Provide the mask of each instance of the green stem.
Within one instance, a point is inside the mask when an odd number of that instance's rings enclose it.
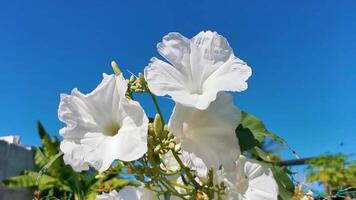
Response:
[[[184,197],[184,194],[180,194],[175,188],[171,186],[170,181],[167,180],[163,178],[162,177],[161,182],[170,192],[176,196],[177,196],[183,199],[187,199]]]
[[[178,182],[169,181],[169,185],[170,184],[174,186],[176,186],[182,188],[186,190],[192,191],[194,189],[192,187],[182,184],[176,183]]]
[[[189,179],[192,184],[193,182],[193,185],[197,188],[201,188],[200,184],[197,182],[190,172],[190,169],[186,167],[185,166],[177,153],[173,150],[171,150],[172,153],[175,158],[180,166],[183,170]]]
[[[151,97],[153,102],[158,114],[160,115],[162,124],[166,124],[164,122],[163,116],[159,107],[158,102],[155,95],[149,91],[148,92]]]

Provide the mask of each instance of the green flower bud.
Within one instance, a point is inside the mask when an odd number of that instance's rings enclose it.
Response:
[[[154,124],[154,130],[157,137],[160,137],[163,127],[161,116],[158,114],[155,115]]]
[[[167,131],[168,131],[168,125],[164,125],[164,130]]]
[[[168,146],[169,149],[174,149],[175,147],[175,143],[174,142],[170,142]]]
[[[168,132],[168,136],[167,134],[168,139],[173,139],[174,137],[173,133],[172,132]]]
[[[104,178],[106,176],[102,173],[100,173],[96,175],[95,178],[98,179]]]
[[[165,140],[163,142],[164,146],[168,146],[170,142],[171,141]]]
[[[158,145],[154,148],[154,153],[158,153],[160,151],[161,147],[162,146]]]
[[[135,80],[135,79],[134,75],[131,75],[129,80],[130,82],[134,82]]]
[[[116,76],[117,74],[117,76],[121,74],[121,72],[119,68],[119,67],[115,61],[113,61],[112,60],[111,65],[115,74]]]
[[[181,147],[176,145],[174,149],[175,152],[179,152],[181,149]]]

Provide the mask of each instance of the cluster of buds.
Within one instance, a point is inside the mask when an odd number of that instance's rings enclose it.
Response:
[[[132,92],[141,93],[148,91],[147,83],[142,73],[140,73],[139,72],[138,77],[136,77],[133,75],[132,74],[129,80],[127,80],[127,81],[129,89],[128,92],[131,92],[132,95]]]
[[[113,183],[110,182],[99,186],[97,189],[98,192],[103,193],[107,193],[111,191],[113,187]]]
[[[168,131],[168,127],[167,125],[163,125],[163,122],[160,115],[158,114],[157,113],[153,122],[154,123],[149,123],[149,127],[148,142],[153,148],[155,150],[153,150],[155,154],[165,154],[169,151],[171,150],[175,150],[176,152],[180,150],[176,144],[175,140],[173,133]]]
[[[140,93],[147,92],[148,90],[147,83],[142,73],[139,73],[137,77],[133,75],[131,75],[130,79],[126,80],[128,85],[128,89],[126,93],[126,97],[132,99],[132,94],[133,92]],[[113,70],[116,75],[120,75],[121,74],[121,70],[119,68],[118,64],[114,61],[112,61],[111,64]]]

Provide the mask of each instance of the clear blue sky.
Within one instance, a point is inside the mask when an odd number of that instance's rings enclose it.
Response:
[[[193,1],[189,0],[175,1],[117,1],[31,1],[5,0],[0,3],[0,135],[15,134],[21,135],[24,144],[40,144],[35,127],[36,120],[41,120],[51,134],[58,135],[58,130],[63,126],[56,117],[60,92],[70,92],[72,88],[77,87],[84,92],[89,92],[99,83],[103,72],[111,73],[110,60],[117,60],[124,71],[128,69],[135,73],[142,71],[152,56],[157,56],[156,45],[167,32],[177,31],[188,37],[192,37],[201,30],[214,30],[227,37],[236,54],[253,68],[253,75],[249,81],[249,90],[235,95],[235,102],[241,108],[256,115],[265,121],[269,129],[283,137],[303,157],[314,156],[324,152],[356,153],[356,1],[351,0],[337,1],[321,0],[283,1]],[[164,112],[167,119],[174,104],[161,97],[160,101],[165,108]],[[153,114],[152,104],[145,98],[140,98],[149,114]],[[288,153],[284,158],[292,158]]]

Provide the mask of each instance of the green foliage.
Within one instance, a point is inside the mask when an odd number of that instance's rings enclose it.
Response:
[[[246,112],[242,112],[241,122],[240,123],[236,130],[236,134],[239,140],[240,147],[242,152],[253,157],[261,160],[269,164],[279,187],[279,198],[285,200],[289,200],[292,198],[294,191],[294,185],[290,177],[291,172],[287,168],[283,167],[279,167],[275,161],[279,161],[279,156],[272,153],[265,148],[266,144],[266,139],[268,139],[274,143],[277,143],[281,145],[286,145],[286,143],[283,139],[271,132],[267,130],[267,129],[262,121],[253,115]]]
[[[272,166],[271,169],[273,173],[275,179],[278,185],[279,190],[279,194],[280,198],[284,200],[291,200],[294,194],[294,184],[290,178],[288,174],[291,174],[291,172],[285,167]]]
[[[327,193],[331,194],[332,189],[337,189],[341,187],[346,188],[344,187],[356,186],[356,161],[349,161],[349,155],[339,154],[332,155],[328,154],[323,154],[325,155],[307,161],[308,165],[306,169],[307,175],[306,177],[308,181],[313,182],[317,182],[324,185]]]
[[[34,162],[36,166],[36,171],[24,171],[22,175],[13,177],[3,180],[4,184],[9,187],[23,187],[33,189],[39,195],[34,198],[49,197],[55,197],[61,199],[73,199],[77,200],[84,199],[95,199],[98,192],[101,191],[107,191],[113,189],[119,189],[127,185],[132,184],[129,180],[123,179],[117,176],[123,166],[119,163],[113,165],[107,172],[99,177],[97,177],[98,173],[90,172],[77,173],[69,166],[64,163],[59,147],[59,142],[57,138],[51,139],[50,137],[43,127],[40,122],[37,123],[38,133],[42,142],[42,147],[37,148],[35,152]]]

